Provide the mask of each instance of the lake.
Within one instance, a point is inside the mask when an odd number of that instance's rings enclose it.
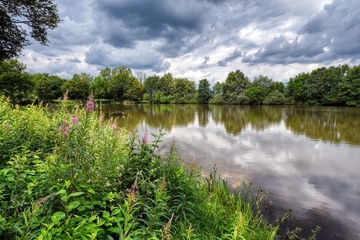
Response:
[[[157,133],[161,126],[164,130],[163,144],[168,145],[174,140],[180,156],[187,163],[195,162],[198,166],[202,166],[202,174],[207,177],[215,165],[219,174],[226,179],[232,188],[239,188],[243,182],[253,183],[254,189],[258,186],[269,193],[269,198],[273,203],[271,210],[265,213],[271,220],[275,215],[283,214],[289,209],[293,209],[292,217],[283,228],[297,225],[308,231],[318,225],[323,229],[317,239],[360,239],[360,108],[279,106],[238,106],[198,105],[136,105],[102,104],[101,108],[106,117],[118,117],[118,127],[124,127],[130,131],[137,131],[139,135]]]

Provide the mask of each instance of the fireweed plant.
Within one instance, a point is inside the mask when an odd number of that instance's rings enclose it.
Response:
[[[13,107],[6,98],[0,98],[0,239],[7,239],[241,239],[281,239],[277,234],[280,224],[287,216],[270,225],[260,212],[261,202],[265,196],[261,191],[256,191],[256,197],[252,197],[250,186],[246,185],[237,195],[229,190],[225,181],[216,174],[216,169],[205,181],[200,177],[199,170],[195,165],[185,166],[179,158],[172,143],[166,155],[159,156],[159,150],[163,133],[161,129],[153,142],[148,142],[147,132],[140,139],[116,127],[116,119],[105,121],[101,115],[96,114],[93,96],[83,105],[69,106],[66,95],[55,111],[43,106]]]

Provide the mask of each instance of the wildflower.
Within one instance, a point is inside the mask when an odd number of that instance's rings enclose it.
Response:
[[[117,126],[114,122],[112,125],[112,129],[115,130],[117,129]]]
[[[94,102],[90,101],[88,101],[86,105],[86,110],[90,112],[93,112],[94,108]]]
[[[77,125],[79,121],[79,119],[75,117],[73,117],[72,116],[71,121],[73,124],[73,125]]]
[[[147,136],[147,131],[145,131],[144,136],[142,138],[143,143],[146,144],[147,144],[148,141]]]
[[[61,136],[63,135],[67,136],[69,132],[70,128],[69,126],[65,126],[63,125],[59,127],[59,131],[58,135]]]
[[[65,132],[64,130],[65,135],[68,135],[70,128],[69,126],[65,126]]]
[[[90,112],[93,112],[94,108],[94,97],[92,93],[91,93],[87,102],[86,106],[86,110]]]
[[[8,126],[4,126],[4,128],[6,131],[10,131],[10,127]]]

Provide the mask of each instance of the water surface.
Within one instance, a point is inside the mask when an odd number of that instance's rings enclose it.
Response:
[[[318,239],[360,239],[360,109],[352,108],[320,107],[296,107],[292,106],[280,107],[265,106],[261,107],[239,106],[170,105],[101,105],[102,110],[106,116],[119,117],[118,125],[132,131],[137,131],[141,136],[146,130],[149,134],[156,133],[161,126],[165,131],[164,144],[169,144],[173,139],[182,159],[189,163],[194,161],[201,167],[204,175],[210,174],[216,164],[219,173],[225,178],[232,187],[237,188],[245,181],[268,191],[273,202],[272,215],[281,214],[293,208],[293,220],[288,222],[288,226],[295,224],[308,230],[318,225],[323,227]]]

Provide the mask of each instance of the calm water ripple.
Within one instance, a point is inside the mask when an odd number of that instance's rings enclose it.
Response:
[[[187,162],[194,161],[201,166],[204,175],[210,174],[215,164],[220,174],[235,188],[240,186],[243,181],[250,182],[270,193],[270,199],[274,202],[270,218],[277,214],[282,214],[289,209],[293,209],[293,219],[287,223],[288,227],[293,224],[299,225],[308,230],[318,225],[323,227],[318,239],[360,239],[360,109],[327,107],[271,107],[179,105],[101,105],[102,111],[107,117],[119,117],[118,125],[132,131],[137,131],[141,136],[144,132],[157,133],[161,126],[166,132],[163,143],[169,143],[174,139],[180,155]]]

